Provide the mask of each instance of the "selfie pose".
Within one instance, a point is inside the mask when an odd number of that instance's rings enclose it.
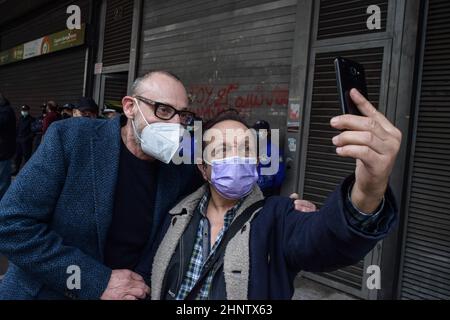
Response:
[[[149,293],[149,277],[142,277],[148,269],[148,259],[153,257],[157,236],[169,209],[185,196],[196,190],[203,183],[194,165],[175,165],[171,160],[179,147],[183,126],[189,125],[195,114],[188,111],[188,99],[185,87],[175,75],[165,71],[153,71],[136,80],[132,89],[132,95],[124,97],[122,101],[125,116],[108,121],[80,117],[57,122],[49,127],[44,142],[19,174],[0,202],[0,252],[9,258],[9,268],[0,284],[0,299],[14,300],[21,299],[81,299],[128,300],[145,299]],[[79,286],[68,286],[68,279],[72,276],[78,276]],[[295,204],[298,209],[305,207],[305,201],[296,200]],[[72,274],[70,270],[79,270],[78,274]]]
[[[401,142],[401,133],[356,90],[351,90],[351,98],[363,116],[347,114],[331,119],[331,126],[344,131],[333,139],[338,156],[356,158],[356,169],[354,174],[343,181],[329,197],[325,205],[317,212],[298,214],[289,198],[273,197],[265,199],[256,183],[258,178],[255,141],[242,133],[249,128],[236,114],[223,114],[207,124],[204,133],[204,161],[198,167],[206,183],[199,189],[184,199],[169,211],[160,245],[153,261],[149,260],[148,268],[151,272],[151,299],[291,299],[294,291],[293,280],[300,270],[315,272],[331,271],[358,262],[382,239],[393,229],[396,221],[397,209],[394,197],[388,186],[388,182]],[[208,141],[207,136],[215,137]]]

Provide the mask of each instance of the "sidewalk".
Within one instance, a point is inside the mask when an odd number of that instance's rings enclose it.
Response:
[[[295,300],[354,300],[358,299],[354,297],[339,291],[303,277],[297,277],[294,284],[295,288],[295,292],[292,299]]]

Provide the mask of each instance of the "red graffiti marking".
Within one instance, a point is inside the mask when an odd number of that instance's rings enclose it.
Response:
[[[287,88],[277,86],[270,90],[268,90],[262,86],[258,86],[253,90],[244,94],[240,93],[238,84],[233,83],[224,86],[202,85],[192,85],[189,89],[195,111],[198,115],[204,118],[210,118],[221,111],[227,108],[234,108],[242,110],[264,107],[287,107],[288,103],[289,92]]]

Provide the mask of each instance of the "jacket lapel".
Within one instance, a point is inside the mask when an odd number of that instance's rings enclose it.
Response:
[[[120,141],[121,137],[120,130],[120,116],[113,120],[107,120],[97,125],[95,132],[91,140],[91,149],[92,161],[91,166],[92,170],[95,206],[95,210],[97,225],[99,252],[102,262],[104,257],[104,247],[112,216],[114,201],[114,196],[118,173],[120,150]]]

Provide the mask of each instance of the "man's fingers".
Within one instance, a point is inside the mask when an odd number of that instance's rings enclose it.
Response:
[[[132,295],[127,294],[129,295],[125,295],[123,299],[124,300],[137,300],[139,299]]]
[[[145,290],[141,288],[131,288],[127,290],[127,295],[131,295],[135,297],[140,299],[144,299],[147,295],[149,293]]]
[[[131,280],[127,286],[130,288],[136,288],[144,290],[146,292],[150,292],[150,288],[144,283],[146,282],[141,281]]]
[[[305,212],[307,213],[317,211],[309,207],[298,207],[300,208],[296,208],[296,210],[301,212]]]
[[[312,203],[306,200],[295,200],[294,203],[295,209],[298,211],[307,212],[311,212],[316,211],[316,206]]]
[[[339,130],[360,131],[370,131],[382,140],[390,139],[390,135],[375,119],[367,117],[348,114],[343,115],[332,118],[330,122],[331,126]]]
[[[357,89],[353,89],[350,91],[350,95],[353,101],[361,112],[362,114],[372,118],[379,122],[382,127],[388,132],[395,136],[396,138],[401,139],[401,133],[389,120],[370,103]]]
[[[364,115],[368,117],[373,117],[378,112],[376,108],[356,89],[352,89],[350,92],[350,96],[352,100],[357,106],[360,112]]]
[[[338,147],[342,147],[346,145],[353,145],[368,146],[375,151],[380,154],[384,154],[389,148],[389,144],[383,142],[381,139],[371,132],[367,131],[345,131],[337,136],[333,137],[332,141],[334,145]]]
[[[143,277],[140,275],[134,272],[131,272],[131,278],[134,280],[140,281],[144,281]]]
[[[300,197],[297,193],[293,193],[288,197],[291,199],[296,200],[300,198]]]
[[[352,145],[348,145],[336,148],[336,153],[340,156],[344,157],[348,157],[361,160],[364,164],[371,167],[378,162],[384,160],[380,159],[380,154],[379,154],[367,146]]]

